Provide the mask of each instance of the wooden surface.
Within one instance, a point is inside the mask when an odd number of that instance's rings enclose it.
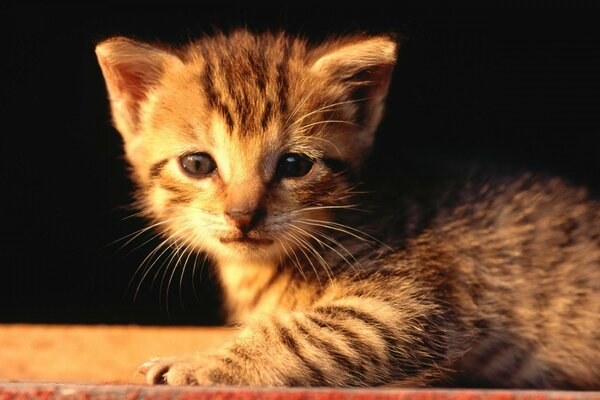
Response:
[[[217,348],[233,335],[233,331],[223,328],[180,328],[126,326],[26,325],[0,325],[0,381],[86,382],[97,383],[143,383],[143,377],[136,373],[137,367],[148,359],[159,356],[180,355],[207,352]]]
[[[144,379],[135,373],[138,365],[150,358],[157,356],[208,352],[217,348],[234,334],[233,330],[218,328],[176,328],[125,326],[90,326],[0,325],[0,400],[206,400],[210,399],[249,400],[343,400],[347,399],[358,400],[600,400],[600,392],[530,391],[442,389],[329,389],[325,388],[309,389],[225,388],[171,387],[140,385]],[[87,382],[92,384],[74,384],[73,382]]]
[[[214,388],[180,387],[117,385],[60,385],[38,384],[13,384],[0,382],[0,400],[207,400],[211,399],[222,400],[356,400],[600,400],[600,392],[536,391],[442,389],[431,390],[427,389],[339,389],[317,388],[313,389],[301,388],[294,389],[278,388]]]

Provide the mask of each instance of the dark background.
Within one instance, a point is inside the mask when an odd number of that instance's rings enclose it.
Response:
[[[407,154],[426,159],[445,157],[502,162],[560,174],[575,182],[589,186],[596,194],[600,184],[600,164],[597,138],[600,133],[600,32],[596,10],[590,7],[562,8],[547,2],[518,2],[518,7],[424,8],[413,5],[378,6],[368,1],[359,7],[287,9],[197,6],[175,6],[61,5],[24,4],[0,6],[2,37],[0,72],[2,178],[1,195],[0,322],[207,324],[219,322],[216,290],[206,269],[197,271],[194,283],[189,270],[180,289],[178,275],[167,299],[160,273],[152,286],[153,273],[142,282],[137,300],[133,299],[139,276],[128,291],[128,284],[136,268],[158,241],[142,244],[153,235],[148,234],[121,249],[110,243],[144,227],[144,221],[126,217],[135,212],[126,208],[132,188],[126,176],[119,135],[111,126],[104,84],[93,52],[96,41],[118,34],[178,44],[210,30],[247,26],[255,30],[284,29],[318,40],[332,33],[397,31],[404,38],[389,98],[388,112],[377,145],[382,174],[402,173],[393,169],[398,161]]]

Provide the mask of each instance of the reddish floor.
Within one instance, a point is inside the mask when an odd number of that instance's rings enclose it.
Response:
[[[138,365],[148,359],[157,356],[209,351],[217,347],[233,335],[233,331],[221,328],[168,328],[125,326],[59,326],[37,325],[0,325],[0,400],[200,400],[209,399],[232,400],[251,400],[255,399],[274,400],[286,399],[303,400],[340,400],[344,399],[361,400],[600,400],[600,392],[594,392],[461,390],[402,390],[396,389],[348,390],[312,389],[187,388],[174,388],[143,385],[143,378],[135,373]],[[72,382],[85,382],[89,384],[76,384]]]
[[[86,382],[95,383],[142,383],[144,378],[135,373],[139,365],[152,357],[171,355],[180,355],[207,351],[216,348],[232,335],[232,331],[222,328],[177,328],[122,326],[35,325],[34,325],[0,325],[0,381]]]
[[[350,390],[314,389],[290,389],[216,388],[199,388],[185,387],[181,388],[115,385],[78,385],[4,384],[0,383],[0,400],[205,400],[209,399],[228,400],[281,400],[285,399],[302,400],[340,400],[344,399],[359,400],[596,400],[600,399],[600,393],[596,392],[525,391],[465,390],[453,390],[441,389],[437,390],[365,389]]]

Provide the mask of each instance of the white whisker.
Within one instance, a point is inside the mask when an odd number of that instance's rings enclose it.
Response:
[[[298,244],[304,243],[306,247],[305,248],[315,255],[317,259],[327,274],[329,282],[333,282],[333,273],[328,263],[322,256],[308,241],[301,237],[298,237],[288,232],[288,233],[292,238],[296,238],[298,240]],[[304,232],[306,236],[310,237],[318,243],[322,248],[324,247],[323,242],[314,236]],[[290,227],[294,227],[298,230],[301,229],[296,226],[290,223]]]
[[[311,219],[301,219],[296,222],[304,223],[305,224],[319,226],[325,228],[342,232],[352,236],[358,239],[366,242],[370,241],[374,241],[383,246],[388,250],[393,250],[390,246],[386,244],[377,238],[365,232],[347,225],[335,222]],[[364,237],[358,236],[363,235]]]
[[[197,268],[198,257],[199,253],[197,252],[196,251],[196,256],[194,261],[192,273],[192,287],[194,296],[196,301],[198,302],[199,300],[196,289],[196,280],[195,276]],[[205,263],[207,262],[208,258],[208,254],[204,252],[204,256],[200,269],[200,275],[201,277],[204,270]]]
[[[191,241],[185,248],[182,256],[188,253],[182,265],[182,270],[180,275],[179,284],[179,298],[182,309],[186,309],[183,300],[183,280],[185,275],[187,264],[191,255],[193,252],[193,244]],[[183,257],[179,257],[178,263],[180,263]]]
[[[155,259],[149,266],[145,267],[145,271],[138,284],[136,290],[134,297],[134,301],[136,301],[141,285],[158,260],[177,242],[172,242],[173,238],[180,235],[181,233],[190,228],[186,227],[174,232],[165,239],[153,250],[146,256],[138,268],[138,270],[155,256],[162,247],[166,246],[164,249]],[[153,287],[155,282],[156,274],[154,279],[153,279],[151,287]]]
[[[290,249],[294,258],[295,259],[292,259],[283,242],[283,241],[279,240],[278,243],[279,243],[286,254],[288,259],[290,259],[305,281],[306,282],[308,282],[307,278],[301,266],[301,264],[293,248],[291,246]],[[281,257],[280,255],[280,263],[282,262]]]
[[[332,243],[347,253],[352,260],[357,264],[362,267],[361,263],[355,258],[347,248],[338,241],[326,234],[315,229],[306,228],[306,234],[311,234],[309,233],[315,234]],[[358,276],[358,272],[354,264],[349,261],[344,255],[339,252],[334,248],[325,243],[324,243],[326,247],[333,251],[354,271],[356,276]],[[304,229],[297,227],[299,229],[304,230]]]
[[[134,240],[142,234],[155,227],[166,224],[175,220],[182,217],[176,218],[168,218],[170,219],[160,221],[149,226],[145,226],[145,227],[134,232],[126,235],[107,244],[105,247],[111,246],[117,243],[126,239],[131,238],[116,251],[120,251],[132,241]]]
[[[349,205],[337,205],[319,206],[315,206],[307,207],[296,210],[289,212],[290,214],[293,213],[297,213],[302,212],[319,210],[332,209],[346,209],[356,211],[361,211],[365,212],[365,210],[363,210],[356,208],[357,204],[351,204]]]
[[[331,111],[330,109],[341,105],[354,103],[368,100],[368,98],[362,98],[364,99],[359,99],[344,101],[339,102],[323,106],[306,114],[294,121],[294,124],[296,124],[310,116],[315,114],[324,112]]]
[[[311,127],[325,124],[336,123],[351,125],[356,127],[360,127],[361,126],[351,121],[339,120],[326,120],[322,121],[319,121],[305,125],[302,126],[298,128],[298,132],[302,133],[303,132],[307,131]]]
[[[323,288],[319,273],[311,259],[311,257],[303,250],[305,249],[312,253],[312,249],[309,244],[305,245],[301,243],[300,239],[289,233],[284,234],[294,243],[299,246],[298,249],[302,252],[306,259],[309,263],[314,273],[321,290]],[[320,260],[317,261],[321,263]]]

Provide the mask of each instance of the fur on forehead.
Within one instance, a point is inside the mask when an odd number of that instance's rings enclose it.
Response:
[[[188,46],[185,59],[192,64],[202,65],[198,73],[204,94],[211,106],[219,111],[233,134],[248,135],[266,133],[271,120],[278,120],[283,135],[289,134],[287,138],[308,153],[315,152],[306,135],[328,136],[329,129],[303,129],[312,126],[321,128],[328,124],[346,124],[332,128],[343,128],[349,135],[352,130],[363,130],[353,143],[362,144],[360,151],[367,152],[371,144],[374,131],[381,117],[383,105],[396,57],[397,43],[392,35],[372,36],[361,34],[330,39],[320,45],[312,45],[302,38],[288,36],[282,32],[256,35],[244,30],[238,30],[229,35],[221,33],[214,36],[204,38]],[[361,121],[356,121],[358,114],[363,114]]]
[[[132,163],[149,155],[147,139],[156,134],[154,126],[164,124],[204,125],[207,110],[216,112],[224,122],[230,134],[242,137],[266,134],[275,130],[307,155],[318,156],[314,138],[322,144],[329,143],[341,157],[357,168],[370,149],[375,131],[383,114],[384,103],[396,56],[397,43],[390,35],[355,35],[333,39],[316,46],[309,45],[306,40],[281,33],[253,34],[242,29],[229,34],[221,33],[199,39],[180,49],[149,45],[124,38],[113,38],[99,44],[96,51],[108,88],[115,125],[125,140],[127,156]],[[160,108],[166,112],[158,116]]]

